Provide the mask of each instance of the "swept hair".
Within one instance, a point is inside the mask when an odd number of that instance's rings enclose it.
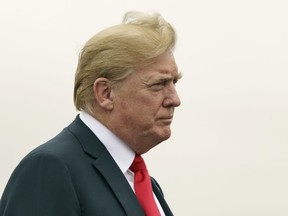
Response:
[[[95,80],[101,76],[115,82],[123,79],[137,69],[151,64],[155,58],[162,54],[169,49],[174,49],[176,39],[176,35],[173,28],[159,13],[155,12],[146,13],[135,11],[130,11],[124,15],[122,23],[105,29],[94,36],[85,44],[79,56],[78,66],[75,77],[74,92],[74,103],[77,110],[83,110],[93,114],[93,105],[95,102],[93,91],[93,85]]]

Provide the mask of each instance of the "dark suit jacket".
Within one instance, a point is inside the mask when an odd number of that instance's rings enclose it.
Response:
[[[46,143],[40,146],[31,152],[22,160],[13,173],[4,191],[0,204],[0,216],[90,216],[145,216],[145,215],[136,197],[125,177],[105,147],[88,127],[77,117],[73,122],[58,135]],[[152,183],[154,192],[167,216],[173,215],[164,199],[162,191],[156,181],[152,178]]]

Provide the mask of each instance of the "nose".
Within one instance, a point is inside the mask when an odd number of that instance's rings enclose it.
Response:
[[[166,93],[165,97],[163,101],[163,106],[166,107],[176,107],[180,106],[181,102],[174,84],[171,84],[170,88],[166,91]]]

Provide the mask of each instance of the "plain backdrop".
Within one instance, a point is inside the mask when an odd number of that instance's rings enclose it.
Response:
[[[77,113],[74,108],[72,98],[74,75],[80,49],[89,38],[102,29],[120,23],[125,12],[131,10],[158,11],[175,27],[178,37],[175,54],[179,68],[184,75],[177,85],[178,92],[182,100],[182,105],[176,111],[172,127],[173,131],[172,137],[144,155],[149,167],[150,173],[158,180],[175,215],[182,216],[288,216],[288,41],[288,4],[286,0],[177,0],[147,0],[143,1],[131,0],[52,0],[48,1],[36,0],[0,0],[0,132],[0,193],[1,195],[13,170],[24,156],[34,148],[54,136],[73,120]]]

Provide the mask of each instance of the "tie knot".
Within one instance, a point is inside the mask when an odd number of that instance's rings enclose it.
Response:
[[[130,167],[130,169],[134,172],[136,172],[140,170],[145,170],[147,169],[144,161],[142,157],[141,156],[141,155],[136,154],[136,155],[133,162]]]

